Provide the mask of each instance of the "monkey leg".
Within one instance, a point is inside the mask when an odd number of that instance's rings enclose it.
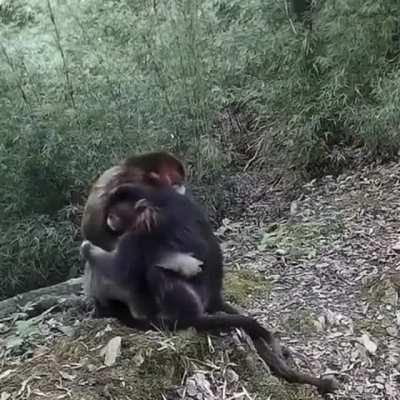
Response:
[[[94,309],[92,314],[92,318],[96,319],[107,318],[112,318],[114,313],[113,312],[110,306],[103,303],[95,299],[94,304]]]

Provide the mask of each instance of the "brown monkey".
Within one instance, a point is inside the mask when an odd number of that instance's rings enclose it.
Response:
[[[81,256],[86,262],[85,274],[83,280],[83,285],[86,296],[93,298],[96,302],[97,308],[103,311],[103,315],[111,313],[113,309],[109,310],[109,305],[113,302],[117,301],[127,306],[133,318],[146,318],[147,314],[141,310],[141,304],[144,304],[144,297],[142,291],[137,291],[132,290],[132,282],[124,280],[119,280],[114,272],[110,273],[114,267],[114,260],[116,256],[116,250],[108,252],[92,244],[91,242],[84,240],[81,245],[80,250]],[[161,257],[154,262],[154,266],[175,272],[186,279],[190,279],[202,271],[200,266],[204,263],[188,254],[174,251],[166,251]],[[96,310],[98,314],[100,310]]]
[[[190,327],[205,331],[229,329],[235,327],[244,329],[255,342],[258,351],[273,373],[293,383],[306,383],[316,386],[321,393],[333,392],[338,388],[334,378],[319,378],[293,370],[287,365],[279,345],[271,332],[264,328],[253,318],[239,314],[224,302],[222,292],[222,254],[207,220],[195,203],[186,196],[181,196],[167,186],[161,187],[155,191],[142,184],[121,185],[110,194],[106,208],[106,212],[116,203],[128,200],[135,204],[135,219],[140,223],[133,223],[122,236],[113,252],[104,251],[88,242],[84,243],[83,252],[85,257],[91,260],[94,285],[103,278],[113,287],[113,295],[118,292],[118,300],[128,305],[129,313],[118,312],[114,315],[127,325],[142,329],[150,329],[155,326],[182,329]],[[191,253],[204,263],[202,272],[188,281],[172,271],[158,266],[158,261],[171,252]],[[109,307],[107,293],[99,293],[105,306]],[[219,311],[224,311],[230,314],[210,315]]]
[[[107,221],[108,217],[105,213],[104,207],[112,190],[125,183],[141,183],[146,185],[150,189],[156,189],[161,185],[171,186],[179,193],[184,195],[186,190],[185,185],[186,173],[183,164],[168,152],[160,152],[146,153],[141,155],[129,157],[118,165],[112,167],[103,173],[97,180],[90,191],[83,213],[81,226],[81,230],[83,238],[89,240],[94,244],[106,250],[111,251],[115,246],[120,234],[114,230],[115,226],[111,223],[111,227]]]
[[[171,186],[178,193],[185,195],[185,180],[186,174],[183,164],[171,154],[164,152],[153,152],[129,157],[118,165],[111,168],[104,172],[93,185],[84,209],[81,226],[82,236],[101,248],[111,251],[115,246],[120,235],[127,230],[132,221],[135,210],[131,202],[123,201],[116,203],[106,211],[105,205],[111,192],[120,185],[126,183],[142,183],[150,190],[157,190],[161,186]],[[173,252],[165,253],[158,261],[158,266],[175,272],[188,279],[201,272],[202,262],[188,254]],[[107,280],[102,279],[92,282],[93,276],[93,264],[86,262],[84,277],[84,287],[86,295],[95,299],[95,316],[105,316],[105,307],[101,305],[101,299],[107,297],[116,300],[112,292],[113,288]]]

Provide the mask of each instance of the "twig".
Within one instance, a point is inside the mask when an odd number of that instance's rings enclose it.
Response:
[[[293,22],[291,18],[290,17],[288,4],[287,0],[285,0],[284,5],[285,3],[285,9],[286,15],[288,19],[290,25],[292,29],[293,33],[297,35],[297,32]]]
[[[74,97],[74,92],[72,83],[69,72],[65,55],[63,49],[61,45],[61,39],[59,31],[55,20],[55,16],[51,5],[50,0],[47,0],[47,4],[50,17],[51,21],[53,25],[56,37],[56,44],[61,56],[63,64],[63,69],[66,79],[67,91],[69,94],[71,102],[74,108],[76,108]]]

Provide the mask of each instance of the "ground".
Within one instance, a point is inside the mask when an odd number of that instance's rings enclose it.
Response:
[[[282,342],[292,350],[295,364],[304,370],[319,374],[335,374],[340,382],[340,390],[331,399],[398,399],[400,391],[400,310],[398,304],[400,284],[400,239],[399,235],[400,181],[400,164],[389,164],[347,173],[336,178],[326,177],[320,182],[310,182],[304,186],[298,199],[290,203],[282,190],[275,193],[283,198],[274,203],[289,204],[279,218],[265,217],[278,214],[265,211],[272,205],[261,197],[239,218],[225,221],[218,230],[226,259],[226,297],[278,333]],[[156,332],[145,334],[131,331],[110,320],[89,320],[84,307],[63,307],[61,312],[48,311],[32,319],[26,319],[26,309],[0,323],[0,399],[188,399],[247,399],[308,400],[320,398],[313,389],[285,384],[270,376],[240,333],[227,334],[222,337],[200,335],[190,331],[175,335]]]

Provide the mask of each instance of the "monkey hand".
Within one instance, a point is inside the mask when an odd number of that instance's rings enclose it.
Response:
[[[191,254],[185,253],[176,252],[169,254],[162,257],[157,264],[157,266],[166,269],[171,270],[177,273],[186,278],[190,278],[199,274],[202,270],[203,261],[196,258]]]
[[[90,259],[91,255],[91,251],[93,246],[91,242],[87,240],[84,240],[81,245],[80,248],[80,255],[83,259],[87,261]]]
[[[190,254],[181,254],[181,258],[177,264],[179,270],[178,272],[183,276],[187,278],[190,278],[202,272],[202,267],[203,263],[202,261],[197,259]]]

